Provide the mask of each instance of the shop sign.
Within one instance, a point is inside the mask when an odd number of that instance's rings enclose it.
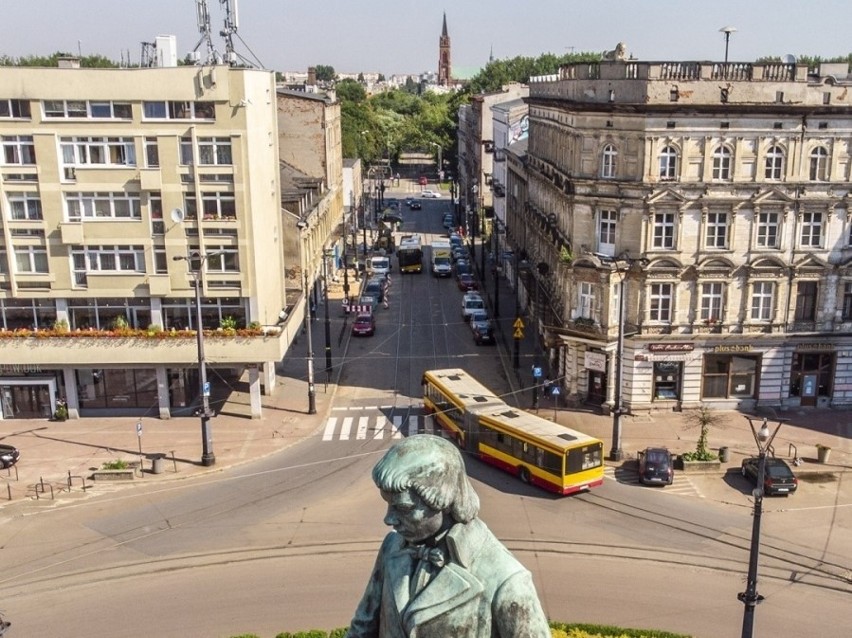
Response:
[[[648,345],[648,350],[651,352],[690,352],[694,350],[694,343],[653,343]]]
[[[41,373],[42,369],[39,365],[25,364],[0,364],[0,374],[9,375],[36,373]]]
[[[835,344],[822,342],[812,342],[810,343],[800,343],[795,346],[796,351],[810,351],[833,352],[835,349]]]
[[[584,365],[585,369],[601,372],[606,372],[606,355],[602,353],[587,351],[584,354]]]
[[[714,346],[712,351],[715,353],[743,353],[752,351],[752,346],[749,344],[734,344],[732,345],[720,345]]]

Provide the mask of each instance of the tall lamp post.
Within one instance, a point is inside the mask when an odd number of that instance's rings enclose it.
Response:
[[[202,438],[202,450],[201,463],[204,467],[215,465],[215,455],[213,451],[212,435],[210,421],[212,414],[209,403],[210,387],[207,381],[201,306],[201,273],[208,258],[223,254],[223,250],[203,254],[198,251],[192,251],[186,256],[173,256],[174,261],[186,261],[194,280],[195,292],[195,321],[199,375],[199,392],[202,402],[202,406],[200,414]]]
[[[493,262],[494,294],[494,314],[495,318],[499,318],[499,266],[501,262],[499,254],[499,218],[495,215],[492,226],[493,244]]]
[[[438,150],[438,179],[440,184],[442,176],[443,167],[442,158],[442,148],[440,144],[433,142],[429,142],[430,145],[435,146]]]
[[[326,382],[328,384],[332,367],[331,337],[330,326],[329,301],[329,295],[327,269],[327,259],[332,253],[328,250],[323,250],[323,275],[324,297],[324,304],[325,344],[326,374]]]
[[[771,434],[765,417],[763,418],[760,430],[756,429],[752,418],[746,416],[751,428],[755,442],[759,450],[757,483],[753,492],[754,500],[753,522],[750,549],[746,591],[738,594],[738,598],[744,605],[744,611],[741,638],[751,638],[753,634],[755,608],[764,598],[757,593],[757,574],[759,555],[760,531],[767,451],[771,449],[772,443],[783,422],[779,420],[778,424]]]
[[[612,445],[609,458],[613,461],[623,461],[624,453],[621,445],[622,423],[623,408],[622,401],[623,370],[624,336],[625,290],[626,271],[621,269],[616,266],[616,270],[622,274],[619,284],[618,317],[618,332],[616,350],[615,396],[613,408],[613,422]]]
[[[472,215],[469,216],[468,227],[468,233],[470,249],[471,253],[472,265],[475,264],[475,249],[474,242],[476,234],[476,230],[478,223],[478,211],[476,210],[478,199],[478,185],[474,183],[471,187],[472,202],[471,203]]]
[[[730,26],[727,26],[720,29],[720,32],[724,33],[725,37],[725,48],[724,63],[726,68],[724,72],[727,72],[729,45],[730,35],[738,30],[734,27]]]
[[[308,399],[308,414],[316,414],[316,404],[314,375],[313,358],[314,356],[312,344],[312,320],[310,315],[310,311],[308,275],[305,272],[304,277],[305,314],[304,321],[306,330],[307,348]]]

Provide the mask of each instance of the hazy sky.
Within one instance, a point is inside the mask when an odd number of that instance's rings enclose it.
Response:
[[[738,30],[730,37],[729,61],[751,61],[763,55],[805,54],[829,57],[852,52],[852,1],[844,0],[626,0],[451,0],[442,5],[421,0],[238,0],[237,52],[251,60],[253,54],[267,68],[282,71],[303,71],[312,64],[332,65],[338,72],[377,71],[387,74],[436,71],[443,10],[446,10],[454,67],[477,68],[486,64],[491,48],[495,58],[613,49],[622,40],[631,54],[643,60],[723,60],[725,45],[721,27],[732,26]],[[117,61],[123,56],[138,64],[143,41],[153,41],[156,35],[176,35],[179,57],[195,48],[199,40],[195,0],[0,0],[0,56],[48,55],[57,51],[101,55]],[[216,49],[223,50],[220,32],[225,14],[220,0],[207,0]]]

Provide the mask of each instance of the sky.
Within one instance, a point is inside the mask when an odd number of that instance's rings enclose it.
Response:
[[[851,0],[716,0],[709,2],[686,0],[451,0],[442,5],[421,0],[236,0],[238,20],[235,48],[240,56],[268,69],[305,72],[308,66],[331,65],[338,73],[379,72],[388,75],[436,71],[443,14],[446,10],[453,68],[475,69],[485,66],[492,50],[495,59],[613,49],[622,41],[631,55],[642,60],[724,60],[725,45],[724,27],[736,27],[729,40],[729,61],[752,61],[761,56],[805,55],[836,56],[852,52],[849,29],[852,24]],[[140,63],[142,42],[152,42],[157,35],[176,35],[179,58],[196,48],[200,41],[195,0],[0,0],[0,55],[17,57],[65,52]],[[207,0],[215,49],[225,50],[220,35],[225,13],[222,0]]]

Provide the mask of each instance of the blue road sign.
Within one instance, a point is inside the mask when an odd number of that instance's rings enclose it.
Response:
[[[542,376],[542,367],[538,367],[534,366],[532,369],[534,378],[541,378]]]
[[[551,392],[553,396],[559,396],[561,393],[560,388],[557,386],[553,386]]]
[[[210,382],[205,382],[203,386],[203,396],[208,397],[210,396]]]

